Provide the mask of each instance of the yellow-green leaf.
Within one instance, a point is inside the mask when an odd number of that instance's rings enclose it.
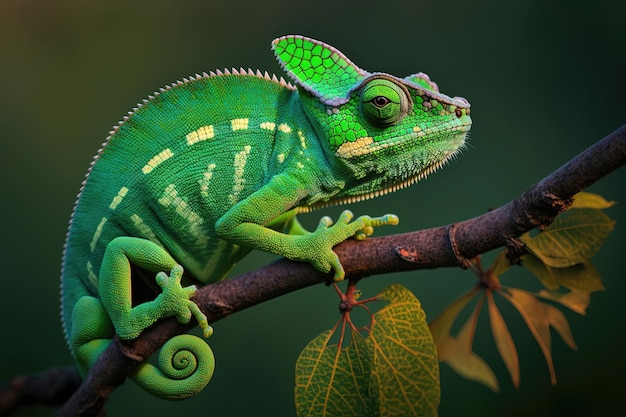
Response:
[[[479,309],[481,302],[459,332],[456,337],[452,337],[450,333],[451,328],[460,313],[478,291],[478,287],[474,288],[454,301],[436,318],[429,324],[438,350],[439,360],[446,363],[456,372],[465,378],[479,382],[497,392],[499,388],[497,380],[493,372],[486,362],[472,351],[472,342]]]
[[[530,253],[521,257],[524,267],[534,274],[548,290],[554,291],[558,289],[562,286],[571,289],[576,289],[591,292],[605,290],[601,278],[598,272],[592,264],[588,261],[583,262],[569,267],[561,268],[552,267],[543,263],[541,259]]]
[[[509,288],[505,291],[498,292],[513,305],[518,311],[526,323],[529,329],[535,338],[543,353],[549,369],[552,384],[556,384],[556,376],[553,362],[551,354],[551,345],[550,326],[554,327],[569,347],[573,349],[577,348],[569,327],[567,320],[561,311],[555,307],[540,301],[530,293],[520,289]]]
[[[532,237],[528,233],[520,237],[530,252],[540,259],[545,264],[552,267],[563,268],[586,262],[593,256],[600,247],[608,234],[613,230],[615,222],[599,209],[581,208],[574,210],[569,210],[557,216],[552,224],[540,233]]]
[[[445,356],[445,342],[449,336],[451,327],[459,314],[463,309],[475,295],[478,291],[478,287],[474,287],[468,292],[462,295],[449,305],[448,305],[444,311],[429,324],[432,335],[437,347],[440,360]]]
[[[542,297],[559,303],[582,315],[586,315],[586,309],[590,302],[590,291],[580,290],[574,288],[567,292],[540,290],[538,295]]]
[[[420,303],[412,293],[400,285],[391,285],[378,295],[377,299],[388,300],[390,303],[374,314],[374,319],[371,332],[366,340],[372,354],[370,389],[370,395],[376,399],[379,408],[377,416],[436,416],[440,398],[439,375],[439,368],[436,348]]]
[[[572,204],[568,209],[588,208],[599,209],[605,209],[613,206],[617,203],[614,201],[608,201],[601,196],[596,194],[585,192],[580,192],[574,196],[574,200]]]
[[[487,297],[490,323],[493,336],[500,355],[508,370],[514,386],[518,389],[520,382],[520,372],[518,355],[515,344],[504,320],[493,298],[492,291],[487,291]]]
[[[301,353],[296,364],[295,398],[296,412],[299,417],[310,416],[330,417],[335,416],[351,416],[358,417],[371,415],[371,403],[368,392],[370,359],[370,353],[361,335],[357,332],[352,332],[350,346],[339,350],[336,344],[329,344],[333,331],[329,330],[314,338]]]
[[[502,276],[511,266],[510,260],[506,257],[507,251],[503,249],[498,255],[498,256],[490,268],[491,273],[498,277]]]
[[[440,340],[441,344],[441,353],[440,360],[446,363],[456,372],[460,375],[468,379],[481,383],[496,392],[499,390],[498,382],[492,370],[483,359],[473,352],[472,348],[473,340],[479,313],[482,302],[482,297],[469,318],[465,323],[455,338],[446,333]]]

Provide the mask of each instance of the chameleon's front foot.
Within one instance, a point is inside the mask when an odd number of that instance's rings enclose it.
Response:
[[[396,215],[390,214],[380,217],[361,216],[352,222],[354,216],[351,211],[345,210],[340,216],[335,225],[330,218],[326,216],[321,219],[316,230],[310,234],[301,238],[307,240],[302,247],[307,252],[305,260],[309,262],[317,269],[324,272],[334,271],[333,281],[340,281],[344,279],[345,275],[345,271],[340,262],[338,257],[332,249],[336,245],[353,236],[356,240],[363,240],[374,232],[374,227],[386,225],[397,225],[399,220]]]
[[[195,317],[199,325],[203,332],[203,336],[207,338],[211,336],[213,332],[212,328],[208,323],[207,317],[203,314],[199,308],[190,298],[195,293],[196,289],[194,285],[186,287],[181,287],[181,281],[183,274],[183,268],[179,265],[175,265],[171,270],[169,276],[164,272],[157,273],[156,282],[161,287],[162,292],[155,301],[160,304],[161,308],[165,311],[169,312],[169,316],[175,316],[179,322],[185,324],[190,322],[192,316]]]

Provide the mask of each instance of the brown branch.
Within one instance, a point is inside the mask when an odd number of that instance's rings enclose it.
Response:
[[[579,155],[527,191],[519,198],[497,209],[475,218],[451,225],[416,232],[369,239],[360,242],[349,240],[335,248],[349,277],[363,277],[382,273],[440,267],[463,266],[466,259],[505,245],[513,238],[535,227],[544,227],[550,224],[556,215],[570,205],[572,196],[626,163],[626,124]],[[194,298],[212,323],[235,312],[296,290],[327,281],[329,276],[320,273],[307,264],[293,262],[283,259],[241,276],[206,286],[199,290]],[[173,319],[166,319],[146,330],[139,338],[124,344],[117,338],[101,356],[87,379],[58,415],[98,415],[108,394],[126,378],[136,364],[148,357],[173,335],[187,331],[191,326],[181,325]]]
[[[63,404],[78,388],[81,384],[82,380],[76,368],[53,368],[43,372],[31,375],[20,376],[16,377],[0,386],[0,416],[8,415],[13,411],[25,405],[36,404],[47,406],[58,406]]]

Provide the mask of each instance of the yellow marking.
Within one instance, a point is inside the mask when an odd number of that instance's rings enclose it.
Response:
[[[208,197],[208,186],[212,178],[214,169],[216,166],[216,164],[212,163],[210,164],[209,164],[202,178],[198,180],[198,183],[200,187],[200,194],[204,197]]]
[[[203,219],[189,207],[188,203],[181,197],[180,198],[174,184],[169,184],[166,188],[162,196],[158,201],[165,207],[169,207],[173,205],[177,214],[190,222],[195,223],[202,223]]]
[[[94,272],[92,263],[89,260],[86,265],[88,274],[88,278],[94,287],[97,288],[98,286],[98,278],[96,274]]]
[[[251,146],[245,145],[243,151],[238,152],[235,156],[234,161],[234,183],[232,192],[229,196],[229,200],[232,205],[236,204],[240,193],[243,189],[245,184],[245,180],[243,177],[245,171],[245,167],[247,160],[248,155],[250,154]]]
[[[158,242],[157,237],[152,230],[143,220],[143,219],[136,214],[132,214],[130,217],[131,220],[141,236],[153,242]]]
[[[214,129],[212,125],[207,125],[200,128],[186,135],[187,144],[192,145],[198,142],[213,138],[215,135]]]
[[[350,158],[356,156],[360,156],[371,152],[370,145],[374,142],[372,137],[362,137],[353,142],[345,142],[337,149],[336,154],[341,157],[346,158]]]
[[[276,124],[273,122],[264,122],[260,124],[260,128],[263,129],[273,131],[276,129]]]
[[[173,156],[172,151],[168,148],[156,155],[151,159],[148,162],[142,169],[143,174],[148,174],[157,167],[157,166]]]
[[[304,166],[301,162],[297,162],[297,167],[301,169],[305,168],[304,167]]]
[[[119,191],[118,193],[113,199],[108,209],[115,210],[117,206],[121,203],[122,200],[126,195],[129,190],[127,187],[122,187]]]
[[[232,130],[235,131],[240,130],[244,130],[248,129],[249,118],[241,118],[239,119],[232,119],[231,122]]]
[[[412,130],[413,130],[413,132],[417,133],[419,138],[420,137],[425,136],[425,132],[418,126],[414,126]]]
[[[306,142],[306,140],[302,131],[298,131],[298,135],[301,143],[301,147],[304,149],[308,148],[307,147]]]
[[[285,154],[281,153],[277,155],[277,159],[279,164],[282,164],[284,162],[285,158]]]
[[[190,226],[188,230],[197,240],[196,243],[199,245],[205,246],[209,239],[203,231],[201,226],[204,222],[202,217],[193,211],[187,202],[183,198],[179,196],[174,184],[170,184],[166,188],[161,198],[157,201],[166,208],[173,207],[176,214],[187,221]]]
[[[278,126],[278,130],[284,133],[288,133],[291,132],[291,128],[286,124],[281,124]]]
[[[96,229],[91,242],[90,245],[90,250],[93,252],[95,249],[96,244],[100,237],[105,223],[107,222],[107,218],[106,217],[102,217],[102,218]]]

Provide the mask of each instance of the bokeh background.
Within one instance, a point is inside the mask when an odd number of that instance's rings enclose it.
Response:
[[[0,315],[3,325],[0,346],[0,380],[71,363],[60,328],[58,312],[58,279],[65,231],[77,191],[93,155],[113,125],[141,99],[165,84],[197,72],[227,67],[251,67],[282,74],[268,46],[273,38],[294,32],[332,43],[363,68],[403,76],[420,71],[427,72],[446,94],[465,96],[472,104],[473,125],[469,146],[462,156],[417,186],[382,198],[350,207],[356,214],[394,212],[400,216],[401,225],[394,229],[378,229],[381,234],[443,225],[475,216],[507,202],[626,121],[626,2],[597,0],[593,2],[535,1],[305,1],[195,1],[177,0],[84,2],[76,0],[3,0],[0,4],[0,242]],[[624,249],[626,245],[626,169],[621,169],[589,189],[621,203],[606,212],[619,222],[594,261],[608,290],[594,294],[586,318],[566,311],[580,351],[570,351],[554,332],[553,349],[559,384],[551,386],[544,358],[517,313],[500,302],[520,352],[522,382],[518,391],[512,386],[489,334],[487,316],[482,314],[474,349],[488,361],[500,378],[500,394],[459,377],[443,364],[441,416],[553,416],[626,415],[623,397],[626,369]],[[217,358],[217,371],[209,386],[198,397],[177,404],[155,399],[128,383],[114,393],[108,405],[109,415],[293,416],[293,367],[298,354],[308,341],[337,321],[337,299],[332,289],[319,286],[274,300],[216,323],[211,343]],[[362,283],[364,294],[371,295],[392,282],[401,282],[417,294],[431,319],[476,281],[468,271],[444,269],[370,278]],[[536,281],[517,267],[503,283],[537,289]],[[259,253],[243,261],[236,271],[251,269],[273,258]],[[302,217],[312,226],[322,214],[337,215],[338,208]],[[17,416],[48,415],[51,409],[39,408],[20,411]]]

